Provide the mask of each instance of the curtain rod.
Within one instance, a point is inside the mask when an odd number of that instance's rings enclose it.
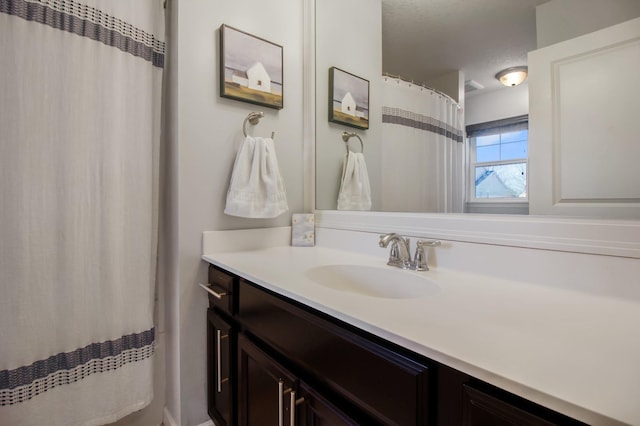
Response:
[[[450,96],[443,92],[439,90],[429,86],[423,83],[412,81],[414,80],[408,80],[404,78],[399,75],[394,75],[387,72],[383,73],[383,77],[387,77],[397,79],[406,83],[413,84],[438,94],[444,97],[454,103],[458,109],[461,109],[461,105]]]

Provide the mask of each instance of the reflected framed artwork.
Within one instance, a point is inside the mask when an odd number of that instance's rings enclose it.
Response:
[[[361,129],[369,129],[369,81],[348,72],[332,66],[329,70],[329,121]]]
[[[278,109],[283,109],[283,48],[284,47],[224,24],[220,28],[220,96],[222,97]]]

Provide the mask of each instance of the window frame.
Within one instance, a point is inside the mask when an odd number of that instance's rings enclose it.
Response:
[[[467,147],[467,170],[466,211],[475,211],[482,210],[482,206],[487,207],[488,213],[501,213],[514,211],[514,208],[508,206],[521,206],[516,208],[515,211],[519,211],[525,208],[528,212],[530,172],[528,155],[524,158],[490,161],[476,162],[476,137],[494,134],[501,134],[526,128],[528,131],[528,114],[514,117],[467,126],[466,131],[467,135],[466,139]],[[476,167],[489,166],[496,166],[512,164],[520,164],[524,163],[526,170],[526,179],[525,188],[527,197],[476,198],[475,174]],[[527,145],[529,142],[529,137],[527,133]],[[509,130],[510,126],[513,130]]]

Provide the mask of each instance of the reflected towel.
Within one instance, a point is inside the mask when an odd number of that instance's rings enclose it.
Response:
[[[274,144],[272,138],[266,138],[247,136],[239,150],[235,160],[226,200],[225,214],[235,216],[250,218],[274,218],[287,211],[288,207],[284,183],[280,174]]]
[[[338,210],[370,210],[371,206],[371,192],[368,174],[364,156],[362,153],[356,153],[349,151],[344,162],[341,184],[338,199],[337,206]]]

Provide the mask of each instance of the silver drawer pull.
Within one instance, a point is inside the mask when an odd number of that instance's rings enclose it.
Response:
[[[221,299],[229,293],[226,292],[221,292],[219,293],[213,290],[209,285],[204,285],[206,284],[199,283],[200,286],[206,291],[218,299]]]

